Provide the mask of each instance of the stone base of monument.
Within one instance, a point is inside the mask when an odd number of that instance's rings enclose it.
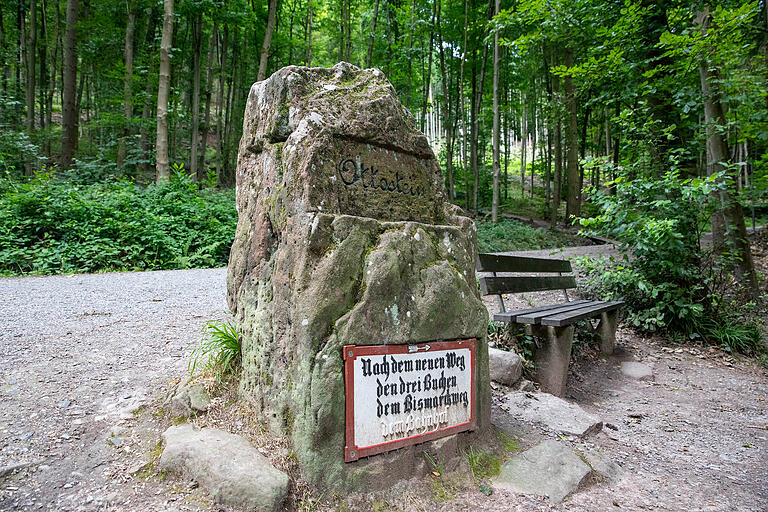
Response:
[[[437,450],[448,461],[489,425],[490,395],[486,335],[488,315],[479,295],[475,274],[476,236],[473,223],[445,199],[442,174],[428,142],[381,72],[340,63],[332,68],[287,67],[252,87],[247,104],[237,172],[237,204],[239,219],[228,272],[228,300],[243,337],[243,367],[240,396],[252,403],[271,432],[289,438],[305,479],[323,487],[373,489],[426,472],[424,451]]]

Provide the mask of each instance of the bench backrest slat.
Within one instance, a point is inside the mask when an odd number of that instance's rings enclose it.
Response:
[[[553,272],[571,272],[572,270],[570,261],[566,260],[512,256],[506,255],[486,254],[479,254],[477,270],[483,272],[538,272],[542,273]]]
[[[507,293],[516,293],[576,288],[576,282],[574,276],[547,276],[527,277],[522,276],[518,277],[484,277],[480,279],[480,285],[483,295]]]

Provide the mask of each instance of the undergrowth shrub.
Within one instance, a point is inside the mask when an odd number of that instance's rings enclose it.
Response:
[[[725,186],[722,177],[716,174],[706,179],[682,179],[677,172],[670,172],[661,178],[628,180],[620,178],[608,185],[615,187],[615,195],[593,190],[589,192],[590,200],[599,207],[600,215],[579,219],[585,233],[602,235],[620,243],[621,260],[580,258],[573,259],[585,281],[581,285],[590,295],[606,300],[624,299],[627,319],[632,326],[645,331],[666,330],[683,333],[692,339],[701,338],[722,345],[725,349],[750,354],[761,353],[766,349],[754,317],[745,314],[747,305],[742,294],[728,292],[739,284],[729,273],[728,255],[714,255],[702,249],[700,239],[716,206],[713,193]],[[733,311],[739,311],[741,315],[737,319]]]
[[[226,266],[237,220],[233,190],[199,189],[183,172],[176,172],[169,182],[142,187],[126,181],[90,184],[80,184],[60,180],[51,172],[41,172],[28,181],[0,180],[0,275],[48,274],[111,271],[196,268]]]
[[[534,227],[512,219],[500,219],[496,224],[488,220],[477,221],[478,249],[480,253],[530,250],[556,248],[583,245],[589,244],[588,240],[566,233]]]

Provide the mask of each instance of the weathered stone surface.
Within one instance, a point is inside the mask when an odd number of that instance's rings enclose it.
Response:
[[[206,412],[210,402],[210,398],[203,384],[186,379],[176,385],[169,393],[164,403],[164,408],[169,412],[172,417],[189,417],[198,412]]]
[[[598,432],[602,429],[603,423],[599,418],[586,412],[577,405],[568,402],[558,397],[543,392],[535,393],[518,391],[507,394],[501,407],[511,415],[526,422],[542,424],[549,429],[559,433],[584,437]]]
[[[559,503],[577,488],[591,472],[590,467],[577,455],[569,448],[553,440],[546,440],[538,445],[515,456],[503,465],[500,474],[493,481],[493,486],[500,489],[505,489],[524,494],[532,494],[548,497],[552,503]]]
[[[275,511],[282,510],[282,504],[287,494],[289,481],[288,476],[271,465],[267,458],[262,455],[244,438],[218,429],[208,428],[197,430],[189,423],[171,427],[163,433],[165,447],[159,461],[159,469],[170,473],[186,475],[196,481],[211,494],[217,502],[227,506],[241,507],[248,510],[267,511]]]
[[[480,300],[475,280],[476,234],[473,223],[445,200],[442,174],[424,135],[416,130],[413,118],[397,99],[391,85],[379,70],[362,70],[342,62],[330,69],[287,67],[252,87],[246,109],[237,173],[237,204],[239,219],[228,271],[228,300],[243,336],[243,370],[240,395],[251,401],[274,433],[290,436],[304,475],[311,481],[332,487],[382,486],[374,466],[388,458],[380,456],[344,464],[345,395],[342,350],[343,345],[401,344],[478,337],[477,364],[479,426],[483,428],[489,424],[490,396],[486,345],[487,311]]]
[[[583,454],[585,460],[593,470],[593,473],[598,479],[607,481],[611,483],[615,483],[623,479],[624,473],[620,466],[606,457],[605,455],[594,451],[589,451]]]
[[[520,379],[522,372],[522,360],[516,353],[489,347],[488,351],[490,376],[491,380],[508,386],[512,386]]]
[[[621,370],[622,374],[628,377],[639,380],[653,380],[653,370],[651,366],[642,363],[629,361],[625,361],[621,363]]]

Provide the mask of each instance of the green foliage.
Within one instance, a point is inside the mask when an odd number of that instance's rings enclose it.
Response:
[[[695,330],[705,313],[704,304],[711,299],[706,279],[702,279],[702,254],[699,238],[713,208],[711,194],[723,185],[716,174],[708,179],[682,179],[677,172],[669,172],[659,179],[617,179],[613,184],[616,188],[616,195],[592,191],[589,198],[600,208],[601,215],[579,221],[586,232],[602,235],[619,242],[623,258],[623,263],[606,267],[605,262],[593,262],[583,259],[577,262],[586,276],[586,287],[595,294],[610,299],[622,297],[626,302],[630,323],[642,329],[652,331],[669,327],[690,331]]]
[[[584,278],[583,287],[591,294],[608,300],[621,299],[625,301],[627,318],[631,325],[645,331],[670,330],[683,332],[692,337],[702,337],[721,345],[727,350],[753,354],[764,350],[759,329],[749,318],[743,317],[736,321],[727,311],[735,306],[735,297],[727,295],[725,287],[732,280],[724,273],[729,266],[723,257],[712,257],[702,249],[699,237],[716,205],[713,193],[728,185],[723,177],[716,174],[707,179],[682,179],[677,172],[669,172],[659,179],[639,178],[632,180],[618,179],[613,184],[616,188],[616,195],[591,191],[591,197],[603,213],[590,219],[579,219],[587,232],[598,233],[619,242],[623,260],[582,258],[574,260]]]
[[[496,476],[500,473],[501,465],[501,458],[497,456],[484,453],[470,446],[466,454],[471,472],[474,478],[484,480]]]
[[[241,362],[241,338],[235,326],[230,322],[208,321],[202,329],[203,336],[201,342],[193,350],[188,363],[188,370],[191,376],[201,363],[203,370],[213,372],[219,382],[227,375],[234,375],[238,373]]]
[[[124,181],[85,185],[58,180],[51,171],[42,171],[29,181],[6,180],[0,182],[0,275],[48,274],[111,271],[193,268],[226,266],[237,220],[233,190],[219,191],[208,189],[202,191],[182,173],[175,174],[171,182],[143,187]]]
[[[501,219],[496,225],[489,220],[477,221],[478,241],[478,249],[480,253],[491,252],[518,251],[526,250],[545,249],[582,245],[587,242],[578,237],[557,231],[531,227],[521,222],[510,219]]]

